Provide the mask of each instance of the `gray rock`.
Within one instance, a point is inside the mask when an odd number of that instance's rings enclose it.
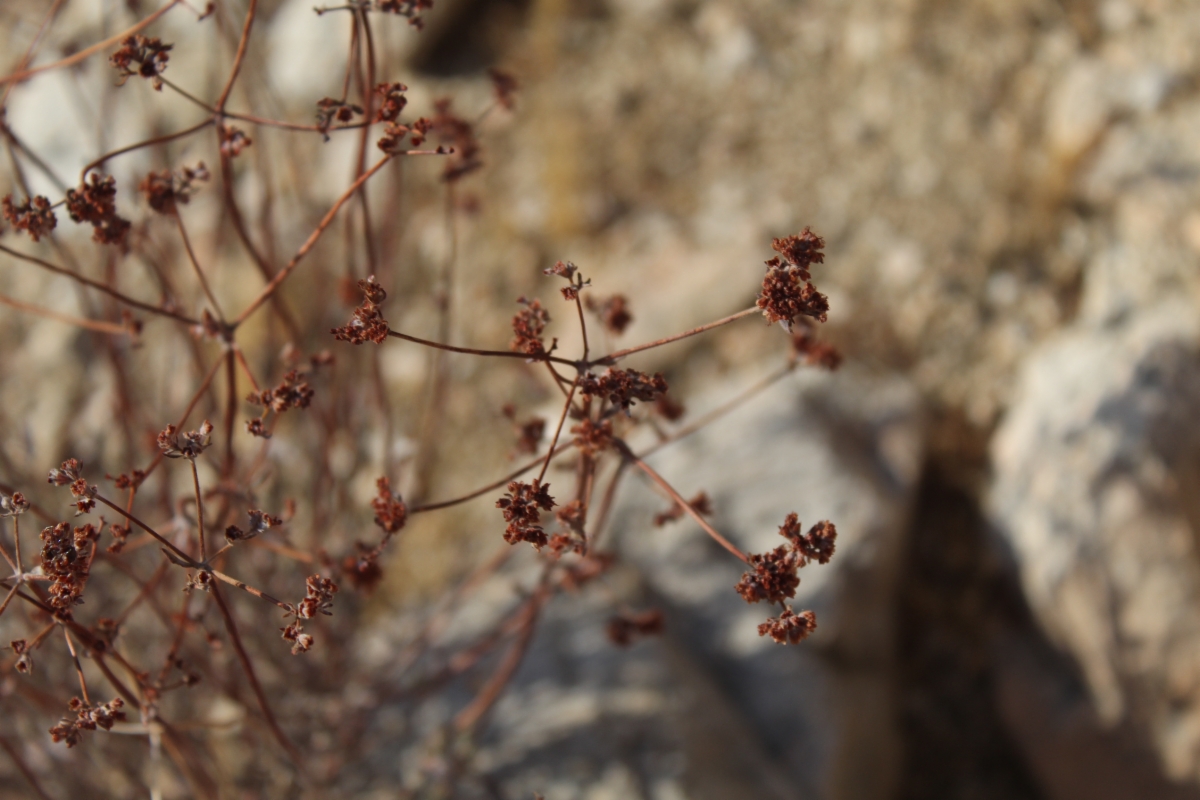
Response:
[[[1197,560],[1200,429],[1194,415],[1200,404],[1200,318],[1194,305],[1177,298],[1140,311],[1111,317],[1108,325],[1080,324],[1028,358],[1013,406],[993,442],[994,481],[988,503],[995,526],[1016,557],[1026,598],[1047,636],[1076,662],[1087,684],[1096,716],[1103,725],[1133,724],[1156,752],[1169,777],[1200,780],[1200,564]]]

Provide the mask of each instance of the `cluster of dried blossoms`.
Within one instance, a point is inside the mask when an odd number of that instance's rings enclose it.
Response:
[[[13,574],[0,581],[0,616],[22,607],[29,632],[10,641],[11,668],[31,679],[73,665],[81,696],[50,732],[52,741],[78,745],[83,731],[110,730],[131,708],[148,738],[196,788],[202,759],[190,759],[179,695],[205,685],[243,705],[301,774],[306,762],[287,720],[279,720],[265,675],[297,675],[275,627],[293,655],[345,660],[346,633],[321,621],[347,600],[352,604],[383,581],[388,549],[415,516],[487,497],[495,504],[497,537],[545,566],[504,624],[446,659],[421,688],[491,663],[486,656],[504,646],[509,653],[453,722],[460,733],[474,733],[520,662],[542,607],[556,592],[576,590],[604,576],[617,557],[602,541],[618,479],[640,471],[672,504],[645,524],[659,526],[688,517],[748,567],[736,590],[749,602],[766,601],[781,608],[758,631],[780,643],[798,643],[816,627],[813,613],[791,609],[802,566],[829,561],[836,540],[833,525],[821,522],[803,535],[793,514],[780,531],[788,543],[764,554],[744,554],[708,522],[714,504],[703,491],[687,500],[628,444],[639,425],[655,430],[663,447],[697,426],[672,427],[686,412],[670,393],[665,375],[623,366],[624,359],[757,313],[791,330],[791,352],[780,379],[801,363],[835,369],[841,356],[815,333],[829,306],[811,282],[811,266],[823,262],[823,241],[809,230],[776,241],[755,307],[672,337],[596,356],[588,349],[588,319],[614,337],[630,328],[635,301],[619,293],[597,298],[575,264],[560,261],[548,269],[581,327],[583,352],[565,359],[547,333],[552,310],[539,299],[520,297],[508,348],[474,349],[421,338],[391,327],[381,311],[388,295],[373,276],[356,281],[363,299],[343,327],[297,325],[280,290],[346,207],[358,207],[368,251],[382,226],[371,227],[365,184],[387,164],[415,154],[438,157],[447,193],[484,163],[475,127],[487,114],[458,115],[448,100],[437,101],[425,117],[410,117],[406,84],[377,81],[368,12],[399,15],[418,27],[429,0],[376,0],[348,5],[356,39],[342,97],[316,100],[316,125],[279,121],[226,109],[252,39],[253,3],[225,89],[210,103],[185,94],[163,75],[174,45],[131,31],[110,58],[120,84],[136,75],[209,111],[206,123],[101,155],[57,203],[25,190],[23,202],[3,197],[3,218],[33,244],[49,239],[59,253],[56,207],[92,229],[94,242],[119,245],[102,253],[113,267],[102,280],[4,246],[3,253],[63,275],[117,307],[121,320],[77,318],[84,329],[134,345],[142,324],[131,312],[180,327],[198,378],[188,403],[166,410],[138,405],[129,363],[116,346],[105,349],[114,366],[127,445],[111,494],[88,482],[82,464],[73,457],[49,472],[49,483],[69,492],[74,516],[95,515],[80,524],[58,520],[51,499],[37,506],[7,486],[21,476],[0,475],[0,517],[11,521],[12,535],[0,549]],[[339,342],[428,348],[502,361],[547,378],[565,400],[555,422],[505,407],[517,453],[528,458],[517,470],[463,496],[430,503],[417,491],[406,501],[393,486],[405,485],[387,456],[370,503],[346,489],[332,455],[363,423],[341,391],[346,384],[369,383],[385,396],[376,348],[367,348],[375,370],[351,371],[365,359],[346,349],[336,380],[314,380],[334,359],[327,353],[301,356],[328,346],[327,328]],[[287,263],[278,265],[248,230],[235,186],[239,171],[253,172],[255,158],[232,163],[253,141],[234,121],[263,137],[271,126],[327,138],[348,130],[359,139],[359,166],[350,185]],[[263,285],[238,314],[227,314],[185,232],[190,198],[210,179],[221,186],[222,221],[260,271]],[[199,135],[212,132],[213,174],[203,165],[155,170],[136,183],[147,206],[171,221],[132,223],[117,212],[117,179],[97,170],[119,155]],[[307,506],[342,510],[356,502],[371,536],[345,536],[346,520],[332,513],[296,514],[293,498],[263,499],[273,465],[296,459],[316,473],[313,493],[339,497]],[[145,232],[154,224],[176,236],[198,287],[194,311],[179,300]],[[665,629],[661,610],[618,608],[605,630],[622,647]],[[146,262],[163,295],[157,304],[121,290],[120,261],[129,255]],[[290,415],[322,450],[304,453],[275,429],[280,414]],[[43,519],[34,565],[22,551],[19,519],[30,511]],[[240,326],[261,311],[273,348],[253,355]],[[144,641],[129,632],[140,613],[162,626],[162,646],[146,655]],[[493,69],[494,108],[513,109],[516,80]],[[100,680],[118,694],[115,700],[96,706],[87,687]],[[52,642],[65,643],[64,659],[33,657]],[[267,589],[286,597],[303,578],[306,593],[297,603],[275,599]],[[259,415],[238,428],[239,397]],[[551,466],[571,466],[572,483],[549,477]],[[412,646],[424,656],[434,651],[425,632]],[[430,404],[438,403],[437,370],[430,370]],[[284,376],[274,386],[255,377],[258,371]],[[498,569],[512,549],[507,549],[481,570]],[[40,701],[47,690],[29,685],[29,696]],[[172,382],[189,373],[182,366],[167,376]],[[106,589],[126,580],[125,594]]]

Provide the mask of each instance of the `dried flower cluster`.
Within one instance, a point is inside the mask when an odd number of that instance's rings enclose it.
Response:
[[[94,241],[107,244],[124,244],[131,225],[129,221],[119,216],[116,212],[115,200],[117,190],[114,177],[91,173],[90,182],[85,180],[79,187],[66,191],[66,206],[69,214],[74,222],[92,224]]]
[[[140,191],[145,195],[147,202],[152,209],[161,214],[170,215],[176,213],[177,205],[187,204],[196,190],[195,183],[209,181],[210,174],[202,161],[194,167],[184,167],[177,171],[165,170],[149,173],[140,185]]]
[[[768,268],[757,303],[770,323],[778,322],[790,330],[797,318],[810,317],[824,323],[829,308],[827,298],[815,289],[811,281],[810,265],[824,262],[824,240],[806,228],[800,234],[773,240],[772,247],[779,255],[766,262]]]
[[[163,82],[160,76],[165,69],[169,58],[169,51],[173,49],[173,44],[165,44],[159,39],[138,34],[127,38],[122,42],[122,46],[110,58],[110,63],[119,71],[121,86],[129,77],[138,76],[152,80],[155,89],[161,91]]]
[[[783,612],[779,618],[772,618],[758,628],[761,636],[769,635],[778,643],[797,643],[816,628],[815,616],[808,610],[796,616],[784,601],[794,597],[800,581],[797,571],[811,561],[826,565],[834,553],[836,536],[836,527],[828,521],[817,522],[807,534],[801,535],[798,517],[794,512],[786,517],[778,533],[790,542],[764,554],[750,555],[748,564],[753,570],[745,573],[734,589],[749,603],[764,601],[783,605]]]
[[[548,493],[548,484],[541,484],[536,480],[532,482],[513,481],[509,483],[506,495],[496,501],[496,506],[502,510],[504,519],[509,523],[503,537],[511,546],[521,542],[528,542],[538,549],[548,544],[548,538],[541,524],[539,509],[551,512],[556,505],[554,499]]]
[[[157,436],[157,444],[162,454],[168,458],[182,458],[194,461],[210,444],[210,439],[213,427],[209,420],[205,420],[197,430],[180,433],[176,425],[169,424]]]
[[[656,373],[652,376],[633,369],[610,368],[598,376],[591,373],[581,376],[579,384],[581,391],[586,395],[606,400],[614,406],[628,410],[636,401],[653,402],[668,390],[667,382],[661,373]]]
[[[513,317],[512,324],[514,338],[510,344],[510,350],[534,356],[542,355],[547,352],[543,338],[544,330],[550,319],[549,313],[537,299],[529,299],[523,296],[516,301],[526,307]]]
[[[14,205],[11,195],[6,195],[0,203],[4,216],[17,230],[27,232],[35,243],[48,234],[57,226],[57,219],[52,209],[52,205],[46,197],[36,196],[31,199],[27,198],[21,205]]]
[[[60,613],[68,613],[71,607],[83,602],[82,595],[90,570],[92,545],[98,537],[95,528],[89,524],[74,529],[66,522],[43,528],[41,533],[42,547],[40,557],[43,573],[51,578],[49,604]]]
[[[364,299],[360,306],[355,309],[352,320],[344,327],[330,329],[336,339],[358,345],[369,341],[380,345],[388,338],[389,327],[379,308],[388,295],[371,276],[357,283],[363,295]]]
[[[76,697],[71,699],[69,706],[70,711],[74,713],[74,717],[65,717],[49,731],[54,742],[65,742],[68,747],[74,747],[80,743],[83,731],[95,731],[98,727],[106,731],[111,730],[115,723],[126,719],[126,714],[122,709],[125,701],[118,697],[104,704],[94,706]]]

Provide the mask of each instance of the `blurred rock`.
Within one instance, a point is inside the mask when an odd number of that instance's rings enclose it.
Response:
[[[893,694],[894,600],[902,541],[922,457],[922,419],[915,391],[904,381],[846,370],[835,375],[805,373],[778,384],[707,428],[651,457],[652,465],[687,498],[702,489],[714,500],[713,524],[746,552],[760,552],[779,545],[778,528],[786,514],[795,510],[806,524],[830,518],[838,527],[837,553],[827,566],[806,566],[794,606],[816,610],[819,630],[799,647],[783,647],[757,635],[757,625],[775,612],[764,605],[747,606],[733,591],[743,567],[687,518],[658,529],[651,526],[652,514],[670,507],[671,502],[652,493],[644,480],[632,475],[614,524],[622,551],[643,570],[648,586],[669,609],[668,638],[697,661],[751,724],[770,755],[783,765],[802,798],[887,798],[895,793],[901,747]]]
[[[1179,297],[1115,317],[1106,325],[1080,324],[1028,358],[1013,407],[993,442],[995,477],[989,502],[995,524],[1017,559],[1027,600],[1046,633],[1080,666],[1100,721],[1109,726],[1130,721],[1154,747],[1169,777],[1200,780],[1200,570],[1196,535],[1200,521],[1200,429],[1195,420],[1200,403],[1200,317],[1195,306]]]

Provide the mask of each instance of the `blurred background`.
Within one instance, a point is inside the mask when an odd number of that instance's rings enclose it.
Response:
[[[663,503],[638,484],[620,496],[613,543],[625,561],[612,591],[667,610],[666,635],[623,652],[603,642],[604,597],[567,597],[553,608],[476,761],[481,797],[680,798],[1200,798],[1200,55],[1200,6],[1174,0],[437,0],[421,32],[378,14],[379,79],[406,82],[413,114],[429,114],[440,96],[477,125],[484,166],[447,192],[435,162],[410,159],[371,184],[377,254],[348,236],[323,241],[286,295],[307,333],[300,342],[263,322],[243,344],[274,383],[286,341],[308,354],[325,348],[355,302],[331,304],[343,280],[374,272],[392,295],[388,321],[424,336],[438,329],[435,294],[450,283],[454,341],[503,347],[517,295],[539,293],[553,310],[552,333],[569,352],[578,336],[540,271],[561,257],[580,265],[601,294],[627,294],[634,319],[620,344],[652,340],[752,305],[772,239],[811,226],[828,244],[813,281],[831,300],[825,336],[846,356],[841,371],[789,378],[654,462],[686,495],[703,488],[715,499],[715,524],[755,552],[770,546],[783,513],[834,520],[842,534],[837,559],[805,575],[799,602],[818,611],[819,632],[800,648],[779,648],[752,635],[756,614],[729,591],[738,574],[687,520],[661,531],[645,521]],[[513,441],[502,403],[554,415],[555,392],[530,374],[454,361],[443,419],[449,444],[425,454],[421,412],[431,367],[427,353],[389,344],[378,356],[338,349],[338,369],[317,386],[368,421],[322,440],[330,468],[300,467],[294,457],[314,440],[294,411],[272,441],[264,496],[299,496],[294,542],[329,547],[363,537],[378,474],[398,474],[406,492],[454,495],[505,471]],[[2,482],[16,485],[73,454],[116,473],[147,454],[143,430],[114,431],[115,369],[72,327],[2,308]],[[120,88],[102,55],[14,87],[3,122],[45,165],[17,153],[0,166],[0,192],[23,195],[17,177],[54,200],[98,154],[202,120],[189,101],[135,78]],[[270,260],[282,264],[353,177],[359,139],[243,126],[255,142],[240,160],[237,195]],[[308,0],[263,0],[247,72],[231,108],[309,124],[316,101],[342,91],[350,32],[347,14],[316,14]],[[361,635],[376,637],[375,671],[420,615],[499,533],[487,501],[406,530],[381,592],[361,604]],[[663,371],[691,410],[713,408],[780,362],[787,341],[755,319],[641,357],[637,368]],[[165,77],[209,100],[219,93],[246,4],[226,1],[206,20],[179,6],[146,31],[175,44]],[[164,264],[184,264],[178,243],[133,194],[147,170],[217,160],[211,135],[126,155],[110,163],[141,244]],[[258,293],[213,186],[195,197],[184,213],[220,297],[239,307]],[[33,63],[46,63],[110,35],[155,9],[149,2],[69,1]],[[429,764],[405,751],[417,723],[389,730],[372,759],[339,761],[360,773],[335,796],[386,797]],[[186,339],[144,341],[130,384],[165,407],[185,405],[202,373],[179,365]],[[76,314],[91,308],[67,283],[0,254],[3,294]],[[13,67],[43,21],[43,4],[2,0],[5,69]],[[98,275],[118,267],[60,214],[62,244]],[[188,290],[162,291],[138,256],[121,263],[124,286],[193,303]],[[515,110],[491,106],[490,67],[519,80]],[[376,370],[388,401],[354,377]],[[62,755],[32,754],[44,772]],[[34,252],[9,231],[0,243]]]

